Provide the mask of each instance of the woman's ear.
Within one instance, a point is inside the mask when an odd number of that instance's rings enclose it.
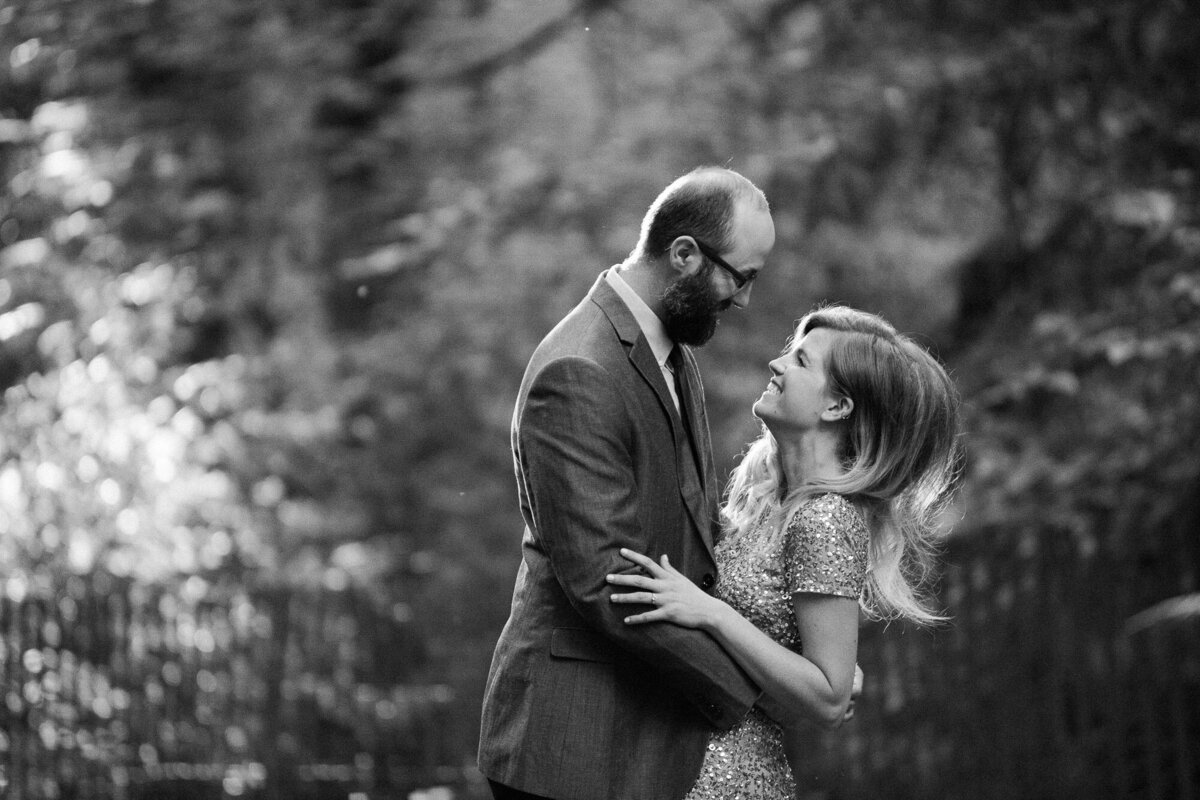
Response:
[[[679,236],[671,244],[668,249],[668,259],[673,270],[681,277],[687,277],[692,275],[702,268],[704,261],[703,257],[694,239],[689,236]]]
[[[845,420],[849,418],[853,412],[854,406],[853,400],[844,396],[838,396],[831,399],[823,411],[821,416],[822,420],[829,422],[836,422]]]

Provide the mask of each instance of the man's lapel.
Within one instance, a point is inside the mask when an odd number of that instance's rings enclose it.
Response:
[[[588,295],[606,314],[619,338],[628,347],[628,356],[635,369],[654,391],[664,411],[671,419],[673,437],[678,442],[683,430],[660,367],[646,338],[631,311],[602,274]]]
[[[646,338],[632,313],[602,273],[588,296],[604,311],[621,341],[627,345],[629,358],[636,371],[652,388],[670,422],[677,469],[680,479],[680,490],[685,506],[709,553],[713,555],[711,495],[716,489],[711,485],[711,450],[707,421],[703,404],[703,391],[693,356],[687,348],[683,348],[685,369],[680,381],[682,392],[689,399],[679,398],[691,420],[693,435],[692,445],[699,463],[699,493],[684,492],[685,471],[695,470],[695,462],[689,464],[687,431],[670,395],[661,369]]]
[[[712,501],[716,488],[712,479],[713,471],[710,435],[704,402],[704,395],[697,365],[690,348],[680,345],[682,373],[679,377],[681,404],[687,415],[702,491],[703,508],[699,510],[699,518],[706,519],[710,514],[710,509],[714,507]],[[713,548],[711,532],[708,525],[699,525],[706,545],[711,552]]]

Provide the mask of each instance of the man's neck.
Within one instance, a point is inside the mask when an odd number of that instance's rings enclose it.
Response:
[[[663,318],[663,311],[661,298],[665,287],[659,273],[658,265],[648,262],[644,259],[628,259],[617,267],[620,276],[659,318]]]

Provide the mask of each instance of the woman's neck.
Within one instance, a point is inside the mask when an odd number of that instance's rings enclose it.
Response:
[[[781,499],[802,484],[835,480],[845,472],[837,455],[836,441],[819,431],[807,431],[797,436],[777,438],[777,456],[782,477]]]

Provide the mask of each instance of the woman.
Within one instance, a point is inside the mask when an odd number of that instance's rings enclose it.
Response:
[[[628,625],[664,622],[706,630],[723,645],[763,690],[763,702],[740,725],[713,738],[691,798],[794,798],[796,787],[785,757],[782,728],[807,718],[833,728],[847,718],[855,670],[859,608],[878,618],[906,618],[926,624],[941,620],[920,593],[933,565],[934,518],[948,496],[957,471],[958,397],[949,376],[933,357],[878,316],[844,307],[825,307],[804,316],[784,353],[769,364],[773,378],[753,409],[765,428],[733,473],[722,514],[723,532],[715,550],[721,577],[714,597],[695,586],[663,558],[658,562],[629,550],[622,553],[645,570],[643,575],[608,575],[609,583],[633,590],[612,595],[612,602],[653,606],[626,618]]]

